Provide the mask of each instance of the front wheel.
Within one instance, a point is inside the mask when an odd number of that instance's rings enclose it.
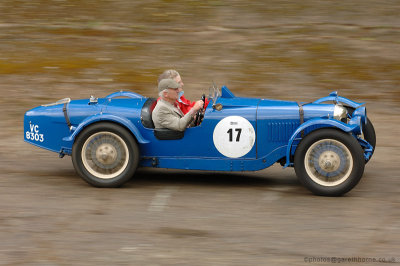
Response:
[[[73,164],[77,172],[85,181],[94,186],[99,187],[116,187],[120,186],[129,180],[133,175],[138,165],[139,157],[139,150],[137,145],[131,134],[124,128],[118,125],[110,123],[99,123],[90,126],[80,133],[73,146],[72,155]]]
[[[311,133],[302,140],[298,146],[295,153],[294,162],[295,171],[301,183],[316,195],[327,196],[339,196],[344,194],[351,190],[358,183],[362,176],[365,164],[364,159],[363,152],[357,140],[349,134],[335,129],[321,129]]]

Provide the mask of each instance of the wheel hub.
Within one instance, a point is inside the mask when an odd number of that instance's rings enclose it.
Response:
[[[108,165],[114,163],[117,157],[117,151],[113,145],[106,143],[99,146],[96,151],[96,159],[102,164]]]
[[[326,172],[331,172],[335,171],[339,168],[340,164],[340,158],[337,153],[336,153],[332,151],[324,151],[320,156],[319,161],[319,165],[323,171],[324,170]]]

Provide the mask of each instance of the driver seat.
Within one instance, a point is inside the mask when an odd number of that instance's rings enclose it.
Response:
[[[141,121],[144,127],[154,129],[154,134],[157,139],[162,140],[171,140],[182,139],[184,136],[184,131],[177,131],[169,129],[163,128],[155,128],[152,118],[152,113],[157,103],[157,99],[153,98],[148,98],[144,104],[141,111]]]
[[[141,121],[144,127],[149,128],[155,128],[152,118],[152,113],[157,103],[157,99],[153,98],[148,98],[144,104],[141,111]]]

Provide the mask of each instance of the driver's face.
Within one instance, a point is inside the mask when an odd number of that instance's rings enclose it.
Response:
[[[179,90],[178,88],[178,93],[182,91],[183,89],[184,84],[180,76],[179,75],[174,78],[174,79],[180,86]]]
[[[167,98],[173,101],[177,101],[178,99],[179,93],[179,89],[180,88],[176,89],[169,88],[168,91]]]

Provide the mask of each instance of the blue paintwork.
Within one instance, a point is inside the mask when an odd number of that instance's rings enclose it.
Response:
[[[360,107],[358,108],[354,111],[352,116],[355,117],[359,117],[361,118],[361,122],[364,124],[368,123],[367,122],[366,115],[366,108],[364,107]]]
[[[367,161],[369,161],[372,156],[374,147],[371,145],[366,141],[365,140],[358,137],[357,138],[357,139],[362,147],[364,148],[364,159]]]
[[[233,93],[225,86],[222,86],[221,89],[221,97],[224,98],[233,98],[235,97]]]
[[[362,132],[362,127],[367,121],[365,107],[360,104],[333,93],[329,96],[307,104],[303,104],[304,116],[304,123],[300,125],[300,117],[298,102],[237,97],[225,85],[221,89],[221,95],[213,104],[220,104],[224,107],[219,111],[212,108],[211,103],[205,112],[205,117],[200,126],[186,129],[183,140],[159,140],[154,136],[153,129],[144,127],[141,121],[141,109],[148,98],[132,92],[117,92],[98,99],[94,102],[89,99],[71,101],[67,105],[67,111],[72,127],[68,128],[63,111],[63,104],[36,107],[25,114],[24,125],[25,142],[65,155],[71,155],[74,142],[79,133],[91,124],[108,121],[121,125],[128,129],[137,141],[141,155],[140,166],[151,167],[227,171],[251,171],[263,169],[270,166],[280,160],[285,159],[285,167],[294,165],[291,159],[301,139],[301,131],[306,135],[312,131],[324,127],[332,127],[352,134],[356,139]],[[229,116],[240,116],[248,120],[253,127],[256,135],[255,144],[248,153],[239,158],[229,158],[221,154],[214,145],[213,138],[213,133],[216,126],[222,119]],[[335,104],[329,103],[323,104],[330,101],[340,103],[356,109],[349,118],[349,123],[344,123],[333,118]],[[359,143],[365,148],[365,157],[369,159],[372,153],[372,145],[359,138]]]

